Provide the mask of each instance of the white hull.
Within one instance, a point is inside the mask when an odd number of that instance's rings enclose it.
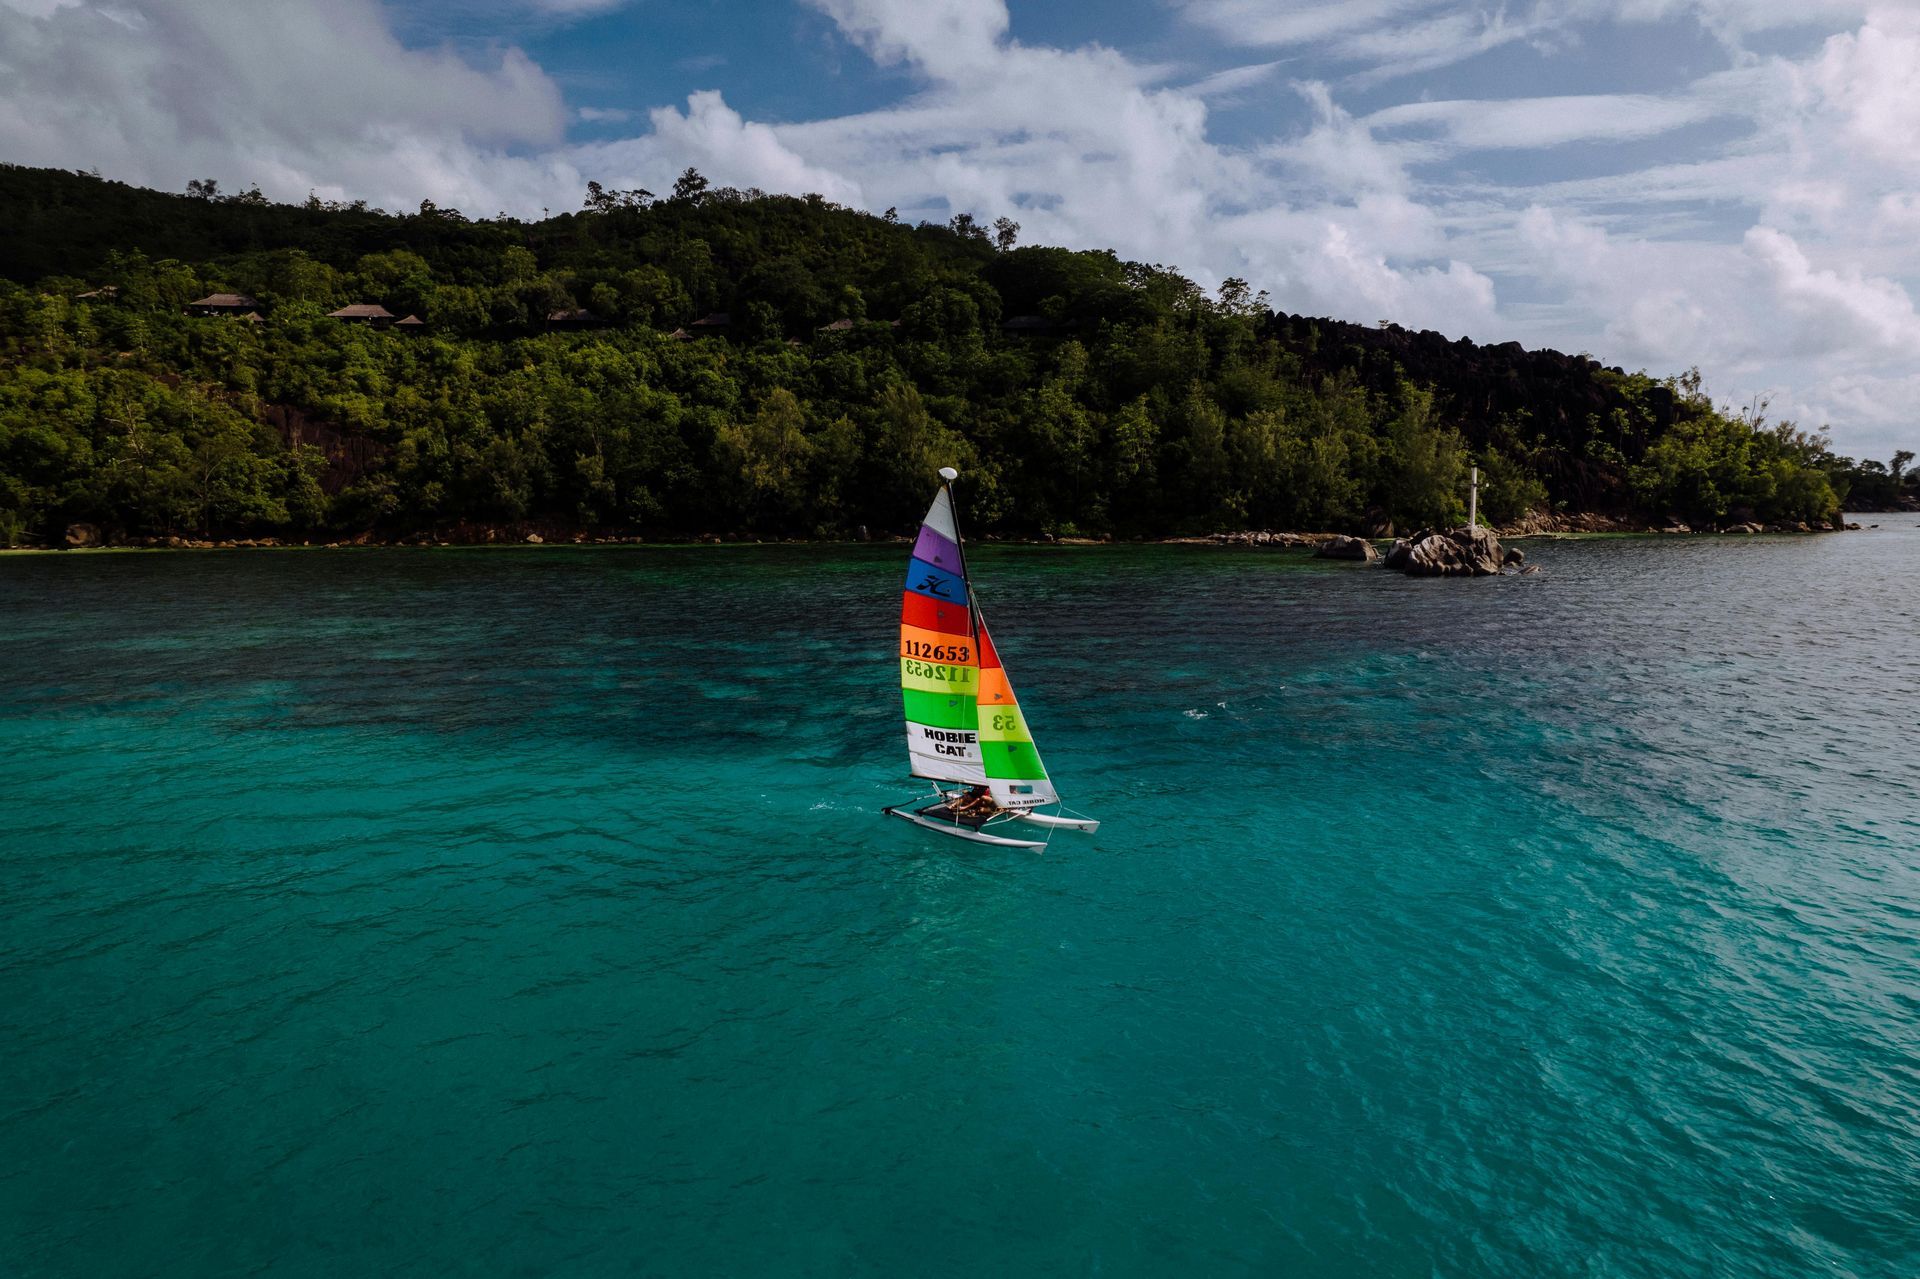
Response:
[[[1096,831],[1100,825],[1099,820],[1067,817],[1040,813],[1029,810],[1020,810],[1016,816],[1020,820],[1044,827],[1060,829],[1072,829],[1090,833]]]
[[[960,825],[924,817],[919,814],[897,808],[886,808],[886,813],[929,829],[958,838],[997,846],[1036,849],[1044,849],[1044,842],[1017,839],[988,834],[983,831]]]

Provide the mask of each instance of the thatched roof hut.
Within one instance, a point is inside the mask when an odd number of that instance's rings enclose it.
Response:
[[[251,296],[233,293],[215,293],[186,305],[186,314],[200,317],[223,316],[240,316],[257,309],[260,304]]]
[[[346,306],[329,313],[330,318],[382,327],[393,324],[397,318],[383,306],[377,304],[359,303]]]

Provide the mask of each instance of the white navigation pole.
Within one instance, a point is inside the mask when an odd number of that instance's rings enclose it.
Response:
[[[1468,526],[1470,530],[1477,526],[1478,470],[1476,466],[1471,468],[1471,483],[1469,521]]]

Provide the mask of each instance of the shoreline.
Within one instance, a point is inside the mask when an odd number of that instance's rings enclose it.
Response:
[[[906,544],[912,539],[893,534],[868,537],[766,538],[730,537],[708,534],[685,537],[653,538],[640,535],[547,535],[535,532],[509,534],[492,528],[486,536],[446,537],[418,534],[381,538],[364,534],[350,539],[220,538],[147,537],[56,546],[0,547],[0,554],[130,553],[176,551],[431,549],[492,549],[625,546],[667,548],[781,546],[848,546]],[[1839,527],[1741,524],[1720,528],[1636,524],[1603,516],[1487,526],[1502,541],[1543,540],[1550,541],[1629,537],[1709,537],[1798,536],[1864,529],[1856,517],[1875,515],[1920,516],[1920,512],[1851,512]],[[1203,546],[1312,551],[1331,541],[1353,535],[1328,532],[1247,530],[1154,538],[1068,537],[1045,535],[1027,538],[982,536],[971,540],[982,546]],[[1391,546],[1396,534],[1365,534],[1361,540]]]

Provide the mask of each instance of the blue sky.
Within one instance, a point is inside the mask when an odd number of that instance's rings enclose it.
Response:
[[[937,219],[956,209],[1019,220],[1025,241],[1095,247],[1178,266],[1206,285],[1241,274],[1287,309],[1579,351],[1663,375],[1698,363],[1722,400],[1771,395],[1777,414],[1831,427],[1842,450],[1881,457],[1920,440],[1920,4],[1866,0],[922,0],[275,0],[0,0],[0,160],[78,167],[173,190],[199,175],[297,200],[311,190],[403,209],[427,197],[478,215],[576,207],[586,180],[661,190],[689,163],[723,184],[820,193],[853,206]]]

